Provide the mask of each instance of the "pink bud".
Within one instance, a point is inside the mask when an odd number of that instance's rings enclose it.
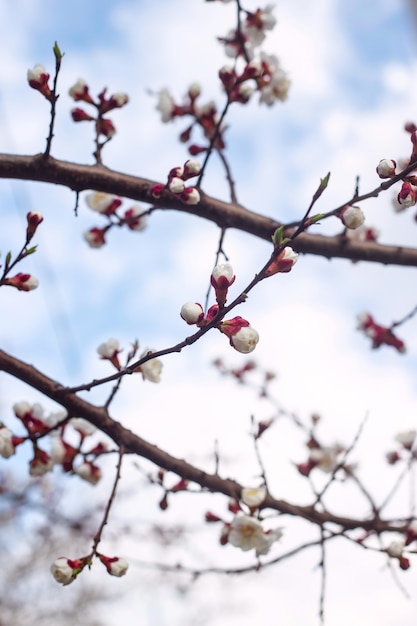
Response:
[[[417,200],[417,196],[415,187],[413,187],[410,183],[406,181],[407,182],[403,182],[402,187],[400,191],[397,196],[398,203],[403,207],[407,208],[416,204]]]
[[[276,259],[270,264],[266,271],[265,276],[269,277],[277,273],[285,273],[289,272],[297,261],[298,255],[290,246],[286,246],[280,253]]]
[[[103,228],[101,229],[97,227],[94,227],[84,233],[84,239],[86,240],[90,247],[95,248],[99,248],[106,244],[105,238],[105,234],[108,228]]]
[[[30,86],[34,89],[40,91],[45,98],[50,99],[51,93],[48,82],[50,75],[46,71],[43,65],[37,64],[34,68],[27,71],[27,79]]]
[[[71,110],[71,115],[74,122],[88,121],[92,121],[95,119],[94,118],[86,113],[83,109],[77,107]]]
[[[12,286],[18,289],[18,290],[27,291],[33,290],[37,288],[40,282],[32,275],[23,273],[19,273],[12,278],[8,278],[4,280],[4,284],[7,285]]]
[[[124,559],[117,557],[108,557],[104,555],[98,554],[101,561],[105,566],[109,574],[118,577],[125,575],[129,566],[129,564]]]
[[[180,196],[180,200],[186,204],[191,205],[195,205],[199,203],[200,201],[200,195],[199,191],[195,188],[191,187],[186,187]]]
[[[28,224],[26,237],[28,242],[32,238],[41,222],[43,221],[43,217],[41,213],[37,211],[27,213],[27,218]]]
[[[69,90],[69,95],[76,101],[83,101],[91,104],[94,102],[92,98],[89,93],[89,87],[83,79],[79,79]]]
[[[151,190],[151,195],[155,198],[160,198],[164,190],[165,186],[162,184],[157,184],[153,186]]]
[[[99,118],[97,121],[97,132],[102,135],[109,139],[116,133],[116,129],[114,125],[110,119],[106,118]]]

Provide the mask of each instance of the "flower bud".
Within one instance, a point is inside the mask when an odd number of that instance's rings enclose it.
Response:
[[[184,181],[185,180],[199,175],[201,170],[201,165],[198,161],[193,159],[188,159],[184,165],[184,169],[182,177]]]
[[[41,222],[43,221],[43,217],[41,213],[37,211],[27,213],[27,220],[28,224],[27,226],[26,239],[28,243],[32,238]]]
[[[192,187],[186,187],[180,196],[180,200],[186,204],[191,205],[195,205],[199,203],[200,201],[200,194],[198,190],[196,188]]]
[[[405,541],[401,539],[401,540],[391,542],[389,546],[386,549],[386,553],[387,551],[388,555],[394,558],[400,558],[402,555],[405,545]]]
[[[118,207],[122,204],[122,200],[116,196],[104,192],[94,191],[86,195],[85,199],[88,207],[92,210],[101,214],[108,215],[114,214]]]
[[[151,195],[155,198],[157,199],[160,198],[164,190],[165,186],[162,184],[157,184],[153,186],[151,190]]]
[[[69,95],[76,101],[83,101],[92,104],[93,100],[89,93],[89,88],[85,81],[80,78],[69,90]]]
[[[169,182],[168,184],[168,188],[171,192],[175,194],[179,194],[183,192],[185,187],[184,182],[182,179],[174,176]]]
[[[290,246],[286,246],[280,253],[276,259],[272,261],[266,271],[265,276],[268,277],[273,275],[277,273],[285,273],[289,272],[297,261],[299,256]]]
[[[143,379],[155,383],[159,383],[163,364],[158,358],[154,358],[147,361],[138,367],[135,371],[141,371]],[[141,359],[153,351],[148,348],[144,350],[141,356]]]
[[[233,347],[239,352],[245,354],[251,353],[255,349],[257,344],[259,341],[259,335],[257,331],[252,327],[248,326],[249,327],[244,327],[231,337],[230,342]]]
[[[377,175],[382,179],[392,178],[395,174],[396,165],[397,165],[395,161],[390,159],[382,159],[379,163],[376,169]]]
[[[7,285],[12,286],[22,291],[28,291],[36,289],[39,285],[39,281],[32,274],[19,273],[12,278],[8,278],[4,280],[4,284]]]
[[[15,446],[13,442],[13,435],[12,431],[8,428],[0,424],[0,456],[6,459],[15,454]]]
[[[41,476],[53,470],[53,463],[51,458],[49,454],[37,447],[35,449],[35,454],[34,458],[30,461],[29,466],[29,471],[30,475],[34,477]]]
[[[116,134],[116,129],[113,123],[110,119],[106,118],[99,118],[97,121],[97,132],[102,135],[109,139],[114,136],[115,132]]]
[[[122,351],[119,348],[119,341],[113,338],[99,345],[97,349],[98,354],[100,355],[101,359],[108,360],[119,370],[121,369],[120,363],[118,358],[118,354]]]
[[[233,272],[233,269],[230,263],[216,265],[212,272],[210,280],[215,290],[217,303],[222,307],[225,304],[228,290],[235,280],[235,276]]]
[[[402,445],[406,450],[411,450],[413,446],[417,434],[417,430],[410,430],[408,431],[403,431],[398,433],[395,437],[396,441]]]
[[[365,217],[361,209],[358,207],[346,205],[340,212],[340,217],[343,223],[347,228],[351,229],[355,229],[361,226],[365,222]]]
[[[50,99],[51,93],[48,82],[50,75],[46,71],[43,65],[38,64],[33,67],[35,68],[27,70],[27,79],[30,86],[34,89],[40,91],[45,98]]]
[[[121,577],[125,575],[129,566],[128,562],[121,558],[117,557],[108,557],[104,555],[99,554],[100,561],[104,564],[109,574],[116,577]]]
[[[259,340],[259,334],[255,329],[251,327],[248,321],[237,315],[236,317],[221,323],[219,327],[220,331],[230,338],[230,345],[236,349],[239,352],[247,354],[254,350]]]
[[[90,247],[95,248],[99,248],[106,244],[105,238],[105,234],[108,228],[103,228],[101,229],[97,227],[94,227],[87,231],[83,235],[84,239],[86,240]]]
[[[399,204],[400,204],[402,208],[407,208],[416,204],[417,200],[417,196],[415,187],[414,187],[408,182],[403,182],[402,187],[400,191],[397,196],[397,200]]]
[[[93,117],[88,114],[82,109],[78,107],[71,109],[71,116],[74,122],[89,121],[93,121],[95,117]]]
[[[182,318],[187,324],[191,325],[196,324],[202,320],[204,316],[204,312],[200,303],[187,302],[182,306],[180,314]]]
[[[85,560],[81,559],[75,560],[71,560],[65,557],[59,557],[51,566],[51,572],[56,581],[64,585],[67,585],[73,582],[76,577],[82,570],[86,564]]]
[[[129,209],[125,211],[124,218],[129,229],[133,231],[139,232],[144,230],[147,226],[147,215],[144,215],[144,209],[138,204],[136,204]]]
[[[101,478],[102,475],[99,467],[88,461],[86,461],[78,466],[74,471],[79,477],[93,485],[97,484]]]

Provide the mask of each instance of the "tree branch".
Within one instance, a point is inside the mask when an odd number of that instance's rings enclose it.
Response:
[[[127,453],[136,454],[153,462],[156,466],[161,467],[199,485],[210,492],[221,493],[239,501],[242,487],[237,481],[207,472],[171,455],[133,433],[108,415],[105,407],[98,407],[67,391],[65,387],[37,370],[32,366],[0,350],[0,371],[6,372],[34,388],[64,407],[71,414],[88,420],[109,437]],[[406,532],[407,523],[385,520],[375,517],[363,520],[338,516],[326,510],[318,510],[313,506],[303,506],[292,504],[284,500],[278,500],[268,494],[261,507],[276,510],[282,514],[299,517],[323,527],[324,524],[330,523],[338,525],[344,530],[360,528],[378,533],[385,532]]]
[[[150,192],[156,182],[111,170],[101,165],[81,165],[51,158],[45,159],[44,155],[24,156],[0,154],[0,178],[38,181],[61,185],[78,192],[85,190],[97,190],[148,203],[156,204]],[[362,260],[396,265],[417,267],[417,249],[392,245],[383,245],[371,242],[362,243],[349,240],[343,236],[326,236],[301,233],[292,245],[297,252],[322,256],[329,258],[344,258],[356,261]],[[201,192],[201,202],[196,205],[185,205],[168,192],[164,193],[157,203],[160,210],[175,210],[190,213],[216,223],[221,228],[235,228],[269,241],[280,223],[273,219],[248,210],[239,204],[227,203],[209,196]],[[376,190],[366,196],[377,196],[380,191]],[[290,236],[292,231],[288,230],[285,236]]]

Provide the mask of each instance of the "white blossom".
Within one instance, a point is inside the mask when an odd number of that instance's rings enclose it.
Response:
[[[105,359],[111,359],[114,355],[119,349],[119,342],[116,338],[111,338],[106,342],[102,342],[97,349],[98,354]]]
[[[162,122],[167,123],[173,119],[173,114],[175,107],[173,99],[168,89],[164,88],[159,91],[158,96],[158,102],[156,108],[161,114]]]
[[[252,549],[256,549],[256,556],[267,554],[272,544],[279,539],[282,535],[281,529],[277,529],[265,532],[260,522],[254,518],[246,515],[238,514],[233,520],[230,526],[228,537],[229,543],[247,552]]]
[[[98,191],[94,191],[86,195],[86,202],[88,207],[94,211],[100,213],[105,213],[118,198],[114,195]]]
[[[7,459],[15,453],[15,447],[12,441],[13,434],[11,430],[6,427],[0,425],[0,456]]]
[[[247,506],[252,507],[258,507],[265,499],[267,492],[265,485],[258,487],[247,487],[242,489],[241,495],[241,499]]]
[[[386,550],[390,557],[400,558],[401,557],[405,546],[405,541],[401,539],[402,540],[393,541],[390,543]]]
[[[93,485],[97,484],[101,478],[101,471],[99,467],[89,462],[84,462],[76,468],[75,467],[74,471],[79,477]]]
[[[86,436],[92,435],[97,430],[95,426],[85,419],[77,417],[79,418],[71,418],[70,423],[73,427],[75,429],[81,433]]]
[[[160,382],[160,378],[163,364],[158,358],[154,358],[140,365],[140,370],[144,379],[152,382],[156,383]],[[145,357],[148,353],[153,351],[148,348],[142,353],[141,358]]]

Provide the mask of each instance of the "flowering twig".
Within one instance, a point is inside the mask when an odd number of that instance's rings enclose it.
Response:
[[[56,41],[53,48],[55,59],[55,73],[53,83],[53,87],[51,91],[50,97],[51,109],[51,116],[49,129],[49,133],[47,139],[46,147],[43,156],[46,160],[49,157],[52,143],[54,126],[56,111],[56,103],[59,97],[57,94],[57,82],[63,56],[63,54],[60,50]]]

